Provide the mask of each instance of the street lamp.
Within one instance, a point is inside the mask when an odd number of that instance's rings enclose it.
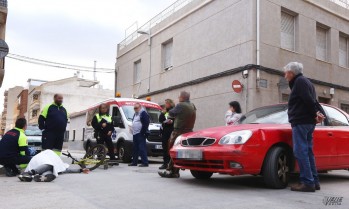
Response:
[[[151,75],[151,34],[149,29],[149,31],[139,30],[136,32],[143,35],[148,35],[148,39],[149,53],[149,77],[148,81],[149,79],[148,88],[148,92],[150,92]]]

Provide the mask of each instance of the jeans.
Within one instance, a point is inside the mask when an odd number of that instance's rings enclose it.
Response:
[[[304,184],[312,186],[319,183],[318,173],[317,172],[313,150],[313,133],[316,125],[310,124],[300,124],[292,126],[293,144],[293,149],[294,155],[298,163],[300,172],[300,182]]]
[[[138,158],[140,155],[142,163],[142,164],[146,165],[150,164],[148,162],[147,153],[146,140],[145,136],[139,133],[134,135],[133,136],[133,153],[132,155],[133,159],[132,163],[133,165],[137,165],[138,163]]]

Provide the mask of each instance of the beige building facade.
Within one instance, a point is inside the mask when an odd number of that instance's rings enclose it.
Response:
[[[64,98],[63,104],[69,113],[77,112],[86,109],[91,105],[106,99],[113,97],[114,92],[111,90],[101,88],[98,86],[99,82],[85,79],[76,76],[68,78],[54,81],[45,82],[38,86],[31,89],[28,94],[28,113],[29,125],[38,125],[38,118],[43,108],[47,105],[53,103],[53,98],[55,94],[62,94]]]
[[[303,63],[305,76],[309,77],[315,85],[319,101],[340,107],[349,112],[349,5],[334,0],[315,1],[311,0],[188,0],[176,2],[157,16],[129,36],[118,45],[116,66],[117,74],[117,90],[125,97],[135,97],[144,98],[151,95],[153,101],[160,102],[167,98],[177,99],[178,93],[182,90],[190,91],[192,102],[196,104],[198,111],[196,129],[215,126],[224,125],[224,114],[228,107],[228,102],[235,100],[240,101],[244,112],[261,106],[287,101],[290,91],[287,83],[283,78],[283,66],[292,61],[297,61]],[[239,80],[243,85],[243,92],[235,93],[232,88],[232,80]]]
[[[19,114],[18,105],[18,95],[22,92],[23,88],[24,87],[18,86],[5,90],[4,95],[4,108],[2,113],[1,122],[1,134],[3,134],[9,130],[15,127],[15,122]]]

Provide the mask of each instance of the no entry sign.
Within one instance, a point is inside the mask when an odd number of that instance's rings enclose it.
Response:
[[[234,91],[234,92],[239,93],[241,93],[243,88],[243,86],[239,80],[234,80],[232,83],[232,87]]]

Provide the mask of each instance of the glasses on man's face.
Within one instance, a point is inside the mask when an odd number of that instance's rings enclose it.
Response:
[[[138,110],[139,108],[138,107],[134,107],[134,110]]]

